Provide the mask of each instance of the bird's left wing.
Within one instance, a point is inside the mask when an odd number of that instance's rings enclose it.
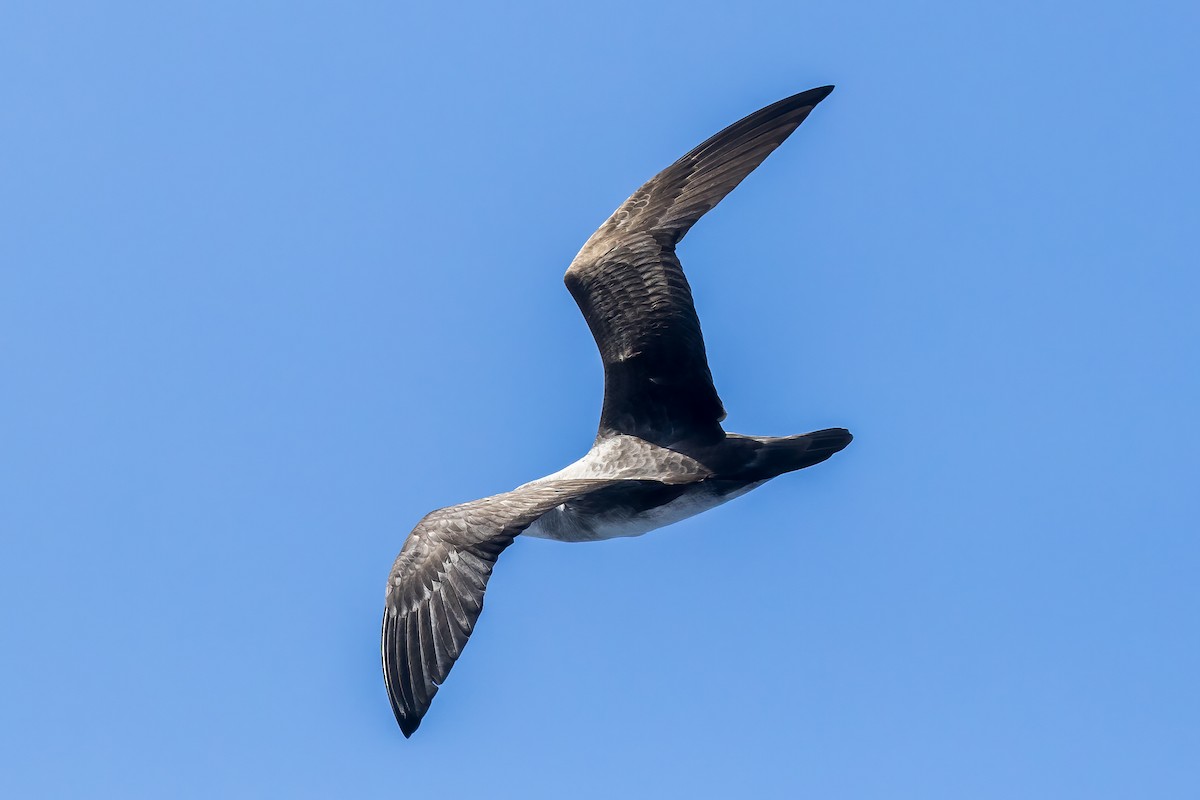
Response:
[[[588,324],[601,355],[605,376],[604,395],[598,437],[623,432],[668,447],[685,440],[715,442],[724,437],[720,424],[726,412],[714,386],[691,290],[674,249],[691,227],[766,159],[834,88],[828,85],[794,95],[753,113],[706,140],[640,187],[587,241],[563,277]]]
[[[528,484],[510,492],[431,512],[419,522],[407,539],[389,574],[382,630],[382,659],[385,682],[395,716],[406,738],[417,729],[432,700],[465,645],[482,609],[484,592],[496,560],[513,539],[546,512],[563,503],[615,483],[610,480],[563,480]]]

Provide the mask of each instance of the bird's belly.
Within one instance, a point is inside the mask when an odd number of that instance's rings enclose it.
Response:
[[[704,482],[690,487],[672,501],[646,508],[617,503],[608,508],[584,512],[568,503],[557,507],[541,517],[525,530],[523,535],[569,542],[594,541],[616,538],[639,536],[703,512],[736,498],[762,484],[758,482],[734,487]]]

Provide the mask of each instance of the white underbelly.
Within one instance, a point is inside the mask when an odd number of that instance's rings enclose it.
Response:
[[[709,510],[744,494],[762,484],[758,482],[741,487],[733,492],[718,493],[701,483],[696,488],[665,504],[636,514],[630,514],[621,508],[584,517],[572,511],[568,504],[561,505],[541,517],[525,530],[523,535],[569,542],[592,541],[638,536]]]

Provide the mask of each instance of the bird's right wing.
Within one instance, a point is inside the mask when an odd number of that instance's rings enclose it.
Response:
[[[725,411],[713,383],[692,295],[674,248],[692,225],[731,191],[802,123],[812,109],[834,89],[829,86],[803,92],[748,115],[693,149],[638,189],[587,241],[566,272],[565,283],[584,315],[599,348],[605,371],[605,389],[599,434],[613,432],[630,434],[663,446],[686,439],[719,439]]]
[[[382,659],[385,682],[395,716],[406,738],[417,729],[433,698],[466,644],[482,609],[484,592],[494,565],[501,552],[527,527],[553,507],[616,483],[610,480],[562,480],[530,484],[506,493],[431,512],[411,531],[389,575],[382,631]]]

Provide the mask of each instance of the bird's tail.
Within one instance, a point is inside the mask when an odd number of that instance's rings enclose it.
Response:
[[[843,428],[831,428],[804,434],[785,437],[751,437],[760,444],[752,461],[746,468],[747,478],[766,479],[785,473],[805,468],[824,461],[843,449],[852,441],[853,437],[849,431]]]

